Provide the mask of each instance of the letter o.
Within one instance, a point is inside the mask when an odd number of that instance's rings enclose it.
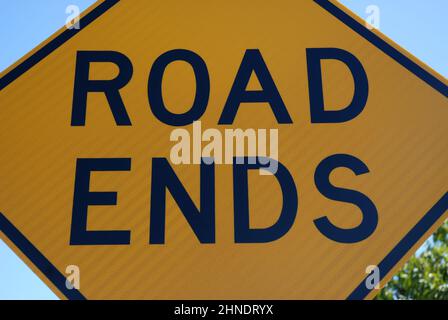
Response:
[[[162,122],[173,126],[182,126],[190,124],[199,119],[205,111],[208,103],[210,92],[210,81],[207,67],[203,59],[197,54],[191,51],[182,49],[176,49],[167,52],[158,57],[154,63],[149,74],[148,87],[148,97],[151,109],[154,115]],[[167,66],[174,61],[184,61],[191,65],[195,74],[196,82],[196,91],[193,104],[187,112],[180,114],[176,114],[169,111],[164,104],[162,92],[162,82],[164,73]]]

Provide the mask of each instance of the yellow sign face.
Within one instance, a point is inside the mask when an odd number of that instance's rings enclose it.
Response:
[[[115,0],[97,2],[80,20],[80,29],[63,29],[0,76],[1,145],[0,170],[0,235],[62,299],[361,299],[374,297],[379,279],[383,285],[447,216],[448,148],[448,82],[377,32],[371,30],[339,4],[329,0],[237,1],[178,1]]]

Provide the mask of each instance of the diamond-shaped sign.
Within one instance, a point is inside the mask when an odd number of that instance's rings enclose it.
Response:
[[[62,29],[0,76],[1,145],[0,170],[0,236],[61,298],[232,299],[373,298],[377,278],[383,285],[448,215],[448,152],[448,88],[445,80],[379,33],[370,29],[334,0],[295,1],[179,1],[113,0],[97,2],[80,20],[80,29]]]

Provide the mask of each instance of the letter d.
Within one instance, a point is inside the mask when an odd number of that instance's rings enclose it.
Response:
[[[344,50],[335,48],[311,48],[306,50],[307,59],[309,90],[311,121],[313,123],[339,123],[351,120],[360,114],[363,110],[367,102],[369,87],[366,73],[360,61],[352,54]],[[325,110],[323,91],[321,63],[323,59],[329,59],[338,60],[344,63],[350,70],[352,74],[354,82],[354,94],[351,103],[346,107],[340,110]]]

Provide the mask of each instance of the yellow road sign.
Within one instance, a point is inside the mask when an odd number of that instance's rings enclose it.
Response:
[[[376,31],[372,31],[337,2],[325,0],[289,1],[180,1],[113,0],[97,2],[80,19],[80,29],[62,29],[0,76],[1,147],[0,166],[0,236],[61,298],[78,299],[122,298],[171,299],[287,299],[314,298],[361,299],[374,297],[377,278],[384,284],[447,216],[448,105],[446,80]]]

